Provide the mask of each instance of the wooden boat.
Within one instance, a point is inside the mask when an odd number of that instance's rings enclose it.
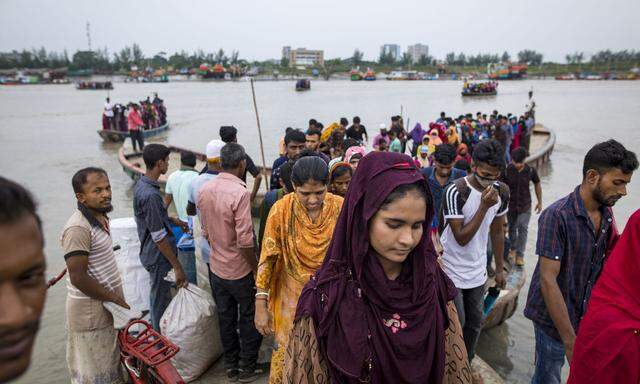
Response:
[[[576,76],[572,73],[567,74],[559,75],[555,76],[555,80],[564,80],[562,81],[576,80]]]
[[[310,80],[306,79],[301,79],[296,82],[295,89],[297,91],[303,91],[310,90]]]
[[[81,90],[112,90],[114,89],[113,85],[111,81],[99,82],[85,82],[84,81],[76,83],[76,89]]]
[[[513,266],[506,275],[506,287],[502,289],[492,308],[483,320],[483,330],[489,329],[497,326],[503,323],[508,319],[513,316],[518,306],[518,300],[519,294],[525,282],[526,277],[524,268]],[[534,128],[533,134],[531,138],[530,148],[532,153],[525,161],[531,167],[538,168],[543,164],[549,161],[549,158],[554,148],[556,137],[553,131],[537,124]],[[487,284],[488,287],[495,285],[493,279],[488,279]]]
[[[142,157],[142,152],[125,153],[125,148],[123,145],[118,152],[118,158],[123,170],[132,180],[137,181],[145,172],[145,166]],[[206,154],[199,152],[191,151],[187,149],[170,145],[168,147],[171,151],[169,159],[169,170],[165,175],[161,175],[158,181],[160,185],[160,189],[164,194],[164,189],[166,184],[168,175],[174,171],[180,169],[180,155],[184,152],[191,152],[195,154],[197,162],[195,168],[199,170],[203,169],[206,163]],[[259,206],[263,199],[265,193],[262,189],[257,195],[254,206]],[[247,189],[252,190],[253,186],[253,178],[248,177],[247,184]],[[266,167],[267,179],[271,174],[271,168]],[[262,172],[262,167],[257,168]]]
[[[497,94],[497,90],[495,90],[491,92],[466,92],[462,91],[461,94],[464,97],[477,97],[492,96],[496,96]]]
[[[361,72],[359,70],[355,69],[352,69],[350,73],[350,77],[351,81],[358,81],[363,80],[363,76]]]
[[[366,81],[374,81],[376,80],[376,76],[375,72],[371,69],[368,69],[363,78]]]
[[[121,142],[130,136],[128,131],[107,130],[103,129],[104,130],[97,130],[97,132],[101,138],[105,141],[110,142]],[[170,125],[168,121],[166,124],[158,127],[142,131],[144,138],[152,137],[158,135],[162,133],[168,129]]]

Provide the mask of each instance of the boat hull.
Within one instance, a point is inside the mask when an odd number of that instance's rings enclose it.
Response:
[[[118,131],[112,130],[98,130],[97,132],[102,139],[107,142],[123,142],[126,138],[130,137],[129,132]],[[153,129],[143,130],[143,138],[147,138],[159,135],[166,131],[169,127],[170,124],[168,122],[164,125]]]
[[[465,92],[461,92],[461,95],[464,97],[480,97],[491,96],[495,96],[497,95],[497,91],[494,92],[480,93]]]

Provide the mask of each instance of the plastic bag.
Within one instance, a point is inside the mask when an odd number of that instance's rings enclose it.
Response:
[[[180,351],[172,360],[174,366],[182,378],[187,382],[193,381],[205,372],[211,365],[223,352],[220,336],[217,312],[211,295],[194,285],[190,284],[184,288],[180,288],[165,311],[160,322],[161,333],[179,347]]]
[[[150,287],[151,285],[149,272],[141,265],[139,254],[140,250],[140,242],[138,237],[136,223],[134,217],[120,218],[110,220],[110,228],[114,246],[118,244],[121,248],[114,253],[123,285],[123,291],[125,300],[132,309],[139,311],[145,311],[150,309]]]

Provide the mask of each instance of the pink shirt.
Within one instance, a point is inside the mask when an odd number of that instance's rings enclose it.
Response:
[[[129,113],[127,118],[128,122],[128,129],[131,130],[139,130],[139,127],[144,125],[139,113],[134,109],[131,109]]]
[[[240,252],[240,248],[250,248],[254,246],[250,202],[250,194],[244,182],[236,176],[223,172],[214,179],[204,184],[200,191],[196,205],[200,212],[201,222],[203,233],[209,240],[211,246],[210,261],[210,269],[217,276],[226,280],[237,280],[246,276],[252,271],[251,266]]]

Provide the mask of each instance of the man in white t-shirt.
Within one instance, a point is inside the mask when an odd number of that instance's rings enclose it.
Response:
[[[455,181],[447,187],[444,193],[442,207],[444,231],[441,236],[443,251],[442,261],[444,270],[459,290],[459,295],[454,299],[463,330],[464,341],[469,357],[469,362],[473,359],[478,338],[482,326],[484,297],[487,278],[487,246],[490,234],[496,263],[496,285],[503,287],[505,283],[503,268],[504,233],[503,226],[508,208],[509,190],[505,184],[497,181],[504,166],[501,144],[494,140],[487,140],[479,143],[473,151],[473,174]]]
[[[111,104],[110,99],[111,98],[107,97],[106,102],[104,106],[104,115],[107,121],[107,125],[108,129],[113,130],[114,130],[114,115],[113,104]]]
[[[199,211],[196,206],[198,199],[199,193],[203,185],[216,178],[221,169],[220,164],[220,152],[225,143],[221,140],[216,139],[210,141],[206,147],[207,169],[191,181],[188,190],[188,199],[186,211],[189,216],[197,216],[197,222],[194,222],[193,229],[197,252],[199,251],[203,262],[209,264],[210,245],[208,241],[202,237]]]

